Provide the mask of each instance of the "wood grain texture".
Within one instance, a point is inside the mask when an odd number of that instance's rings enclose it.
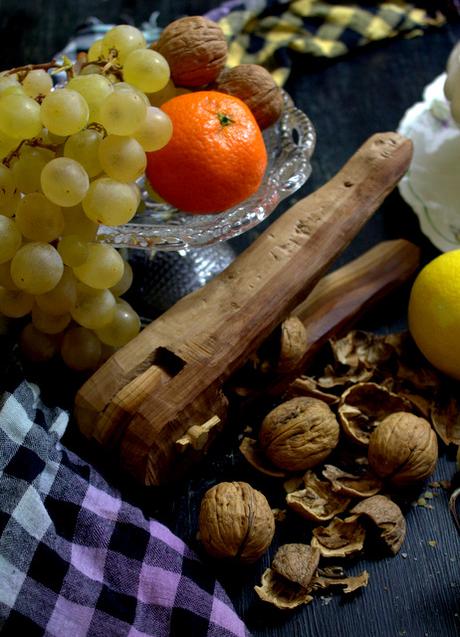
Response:
[[[381,242],[355,259],[321,279],[308,296],[293,309],[292,316],[298,317],[305,329],[305,353],[289,371],[270,374],[262,384],[264,393],[268,392],[273,396],[279,396],[295,378],[305,372],[329,338],[342,336],[366,312],[413,276],[420,264],[420,248],[405,239]]]
[[[213,414],[225,417],[225,403],[220,389],[225,380],[246,361],[248,357],[311,289],[334,259],[350,242],[407,170],[412,154],[412,143],[393,132],[371,136],[327,184],[285,213],[222,273],[205,286],[177,303],[104,364],[81,389],[76,398],[76,417],[87,431],[87,421],[94,418],[94,437],[102,426],[106,430],[104,413],[109,410],[117,422],[114,432],[118,439],[122,430],[120,445],[121,462],[137,479],[148,484],[159,484],[177,476],[185,467],[186,459],[177,455],[174,443],[189,427],[203,423]],[[176,373],[150,393],[142,387],[142,400],[137,396],[133,376],[145,359],[154,360],[160,352],[178,366]],[[114,410],[114,398],[119,408]],[[132,389],[125,391],[128,382]]]

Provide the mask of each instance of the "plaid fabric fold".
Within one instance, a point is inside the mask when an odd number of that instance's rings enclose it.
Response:
[[[358,47],[377,41],[401,35],[408,37],[420,35],[428,28],[445,24],[448,12],[458,15],[459,7],[445,0],[432,4],[432,11],[425,7],[431,3],[424,1],[410,3],[400,0],[381,2],[340,3],[335,1],[310,0],[225,0],[222,4],[206,13],[206,17],[219,23],[227,37],[229,44],[228,66],[235,66],[242,63],[258,63],[269,69],[280,86],[287,80],[292,63],[291,52],[329,58],[341,56]],[[101,37],[112,25],[103,23],[92,16],[77,31],[75,36],[61,53],[73,59],[79,51],[86,51],[95,39]],[[141,27],[148,42],[156,40],[161,32],[157,23],[159,16],[158,12],[153,12],[148,22],[143,23]]]
[[[141,510],[127,502],[90,466],[60,443],[68,422],[67,412],[45,406],[35,385],[24,381],[11,393],[5,392],[0,402],[0,628],[3,635],[43,635],[59,637],[102,636],[159,637],[192,635],[196,637],[245,637],[249,635],[222,588],[183,542],[160,523],[144,516]]]
[[[244,63],[256,63],[267,67],[281,86],[286,80],[291,68],[290,52],[333,58],[345,54],[359,46],[399,35],[411,36],[420,35],[427,27],[444,25],[446,17],[438,8],[445,3],[432,3],[438,7],[431,12],[419,5],[398,0],[391,2],[372,2],[350,3],[325,2],[321,0],[228,0],[217,8],[207,12],[207,17],[219,23],[229,41],[229,67]]]

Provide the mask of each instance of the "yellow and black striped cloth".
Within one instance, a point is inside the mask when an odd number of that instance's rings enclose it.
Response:
[[[428,27],[443,25],[446,21],[445,14],[439,10],[429,11],[416,4],[395,0],[391,2],[373,2],[351,3],[326,2],[319,0],[295,0],[290,2],[285,0],[230,0],[206,15],[220,24],[229,41],[229,52],[228,65],[233,66],[243,63],[256,63],[267,67],[281,86],[289,74],[291,64],[290,51],[318,56],[333,57],[342,55],[357,47],[376,41],[402,34],[408,37],[419,35]],[[432,2],[439,7],[444,3]]]

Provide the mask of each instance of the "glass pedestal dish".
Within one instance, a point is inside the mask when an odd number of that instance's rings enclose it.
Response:
[[[149,319],[164,311],[184,295],[203,285],[227,266],[236,255],[226,241],[254,227],[269,216],[282,200],[295,192],[306,182],[311,172],[311,157],[314,150],[316,137],[314,128],[308,117],[296,107],[289,96],[284,92],[285,107],[280,121],[263,132],[268,154],[268,166],[261,186],[254,195],[237,206],[217,214],[196,215],[184,213],[167,204],[155,201],[150,195],[146,182],[141,182],[142,198],[141,209],[130,223],[116,227],[100,226],[98,233],[98,240],[129,251],[128,256],[135,272],[133,285],[129,295],[141,315]]]

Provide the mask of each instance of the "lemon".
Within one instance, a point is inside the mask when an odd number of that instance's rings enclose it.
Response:
[[[419,273],[412,287],[408,307],[408,317],[409,329],[417,346],[432,365],[449,376],[460,379],[460,250],[453,250],[439,256],[426,265]]]

